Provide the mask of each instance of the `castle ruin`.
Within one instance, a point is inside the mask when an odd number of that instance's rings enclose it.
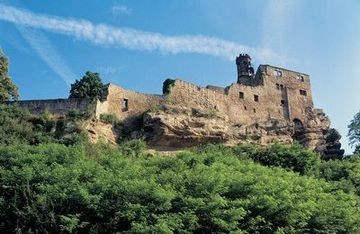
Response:
[[[309,75],[270,65],[260,65],[256,71],[252,67],[250,55],[241,54],[236,58],[237,74],[237,82],[225,87],[210,86],[203,87],[180,80],[166,80],[163,95],[153,95],[134,92],[113,84],[106,85],[101,99],[94,102],[84,99],[68,99],[20,101],[20,105],[27,108],[32,112],[38,113],[46,110],[54,115],[64,115],[71,110],[91,110],[98,119],[103,114],[113,114],[123,121],[127,121],[139,117],[143,118],[143,126],[149,142],[155,145],[179,146],[190,146],[196,144],[216,141],[226,143],[254,142],[262,144],[272,143],[276,141],[291,143],[296,140],[305,146],[326,155],[343,155],[339,141],[340,137],[336,130],[330,128],[330,122],[321,109],[314,109]],[[208,117],[211,112],[213,118]],[[197,113],[209,113],[200,115]]]

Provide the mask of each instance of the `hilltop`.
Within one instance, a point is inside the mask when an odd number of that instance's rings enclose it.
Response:
[[[117,139],[128,138],[145,138],[149,145],[158,148],[180,149],[206,143],[222,143],[232,145],[246,142],[264,145],[280,142],[290,144],[296,141],[306,147],[319,153],[325,158],[341,158],[344,152],[339,141],[341,137],[337,131],[330,127],[330,121],[323,110],[315,108],[313,103],[310,79],[309,75],[270,65],[260,65],[256,71],[252,67],[250,55],[241,54],[236,59],[238,75],[237,82],[225,87],[208,86],[202,87],[177,79],[167,79],[163,84],[163,95],[144,94],[128,90],[113,84],[101,85],[99,78],[91,78],[97,73],[87,73],[82,80],[77,81],[73,86],[72,93],[68,99],[19,101],[19,105],[30,110],[33,114],[49,113],[55,118],[63,118],[70,112],[84,113],[92,118],[85,127],[90,134],[90,138],[95,142],[101,137],[115,144]],[[81,90],[87,87],[82,85],[90,81],[97,85],[97,89],[87,89],[88,93]],[[112,125],[105,125],[110,117]]]

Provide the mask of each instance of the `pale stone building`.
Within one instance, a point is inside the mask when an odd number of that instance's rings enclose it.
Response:
[[[250,55],[241,54],[236,58],[237,74],[237,82],[225,87],[210,86],[203,87],[180,80],[167,79],[164,83],[162,95],[146,94],[128,90],[113,84],[106,85],[101,99],[94,101],[83,99],[68,99],[20,101],[20,105],[26,107],[33,112],[38,113],[46,110],[56,116],[63,116],[71,110],[90,111],[98,120],[102,114],[113,114],[127,125],[131,125],[132,120],[145,117],[142,128],[149,132],[149,139],[157,144],[178,145],[188,145],[215,140],[219,142],[243,142],[250,138],[251,142],[267,144],[278,140],[285,143],[290,143],[295,140],[307,147],[329,155],[339,154],[343,153],[339,140],[341,136],[335,130],[330,128],[330,122],[322,110],[314,108],[309,75],[270,65],[260,65],[256,70],[252,67]],[[200,112],[215,113],[223,119],[206,119],[190,113]],[[170,108],[179,108],[175,112],[169,113]],[[157,113],[161,108],[168,111]]]

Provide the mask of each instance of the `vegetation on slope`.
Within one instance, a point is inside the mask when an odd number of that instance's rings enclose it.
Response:
[[[354,117],[351,121],[348,127],[349,129],[348,136],[350,141],[350,145],[355,148],[355,153],[360,153],[360,110]]]
[[[53,142],[65,144],[67,145],[72,144],[81,140],[85,140],[86,138],[81,132],[80,127],[76,124],[80,124],[79,114],[73,114],[76,112],[70,112],[66,118],[53,120],[48,113],[43,113],[39,115],[33,115],[28,111],[15,104],[10,105],[0,104],[0,145],[7,145],[28,144],[33,145]],[[67,126],[71,122],[72,126]]]
[[[18,90],[17,86],[13,83],[8,73],[9,71],[9,64],[8,59],[0,48],[0,101],[4,101],[17,100],[19,96]]]
[[[69,98],[82,98],[99,99],[101,98],[104,86],[100,77],[98,73],[94,73],[89,71],[87,71],[84,76],[80,80],[76,80],[72,85],[71,83],[71,88]]]
[[[356,156],[342,160],[322,161],[318,155],[298,145],[287,146],[276,144],[266,147],[247,145],[232,147],[220,145],[208,145],[180,153],[173,157],[155,156],[147,156],[144,142],[138,141],[127,142],[117,147],[105,144],[89,144],[84,137],[75,137],[70,141],[64,141],[63,134],[59,134],[65,123],[52,120],[46,114],[35,117],[15,105],[1,105],[0,117],[0,232],[20,232],[111,233],[115,232],[138,233],[225,233],[229,232],[244,233],[288,233],[299,232],[322,233],[360,233],[360,158]]]
[[[251,160],[246,147],[232,148],[221,146],[209,146],[197,151],[180,153],[174,157],[148,157],[136,142],[132,142],[126,151],[102,144],[92,145],[83,143],[71,146],[50,143],[36,146],[22,145],[4,146],[0,148],[0,219],[3,230],[30,232],[97,232],[108,233],[122,231],[133,233],[207,233],[212,232],[275,233],[303,232],[320,233],[356,233],[360,232],[359,197],[350,190],[345,191],[335,184],[315,177],[307,176],[277,167],[265,167]],[[358,166],[350,169],[351,173],[359,173]],[[358,165],[360,161],[356,160],[351,163]],[[329,167],[325,162],[321,169]],[[335,178],[327,175],[329,181]]]

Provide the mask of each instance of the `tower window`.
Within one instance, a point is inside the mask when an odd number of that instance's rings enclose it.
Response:
[[[239,92],[239,97],[240,99],[244,99],[244,93],[243,92]]]
[[[128,109],[128,99],[123,99],[122,102],[122,109],[123,111],[127,111]]]
[[[285,100],[281,100],[281,104],[282,106],[285,105]]]
[[[282,76],[282,71],[278,70],[274,70],[273,74],[275,75],[273,76],[280,77]]]
[[[258,95],[254,95],[254,100],[255,102],[259,102],[259,96]]]
[[[298,79],[299,81],[304,82],[304,76],[302,75],[298,75],[297,77],[297,81]]]
[[[244,106],[244,110],[247,110],[247,108],[248,107]]]
[[[305,90],[300,90],[300,95],[307,96],[307,91]]]
[[[256,109],[254,107],[253,112],[256,113]]]

